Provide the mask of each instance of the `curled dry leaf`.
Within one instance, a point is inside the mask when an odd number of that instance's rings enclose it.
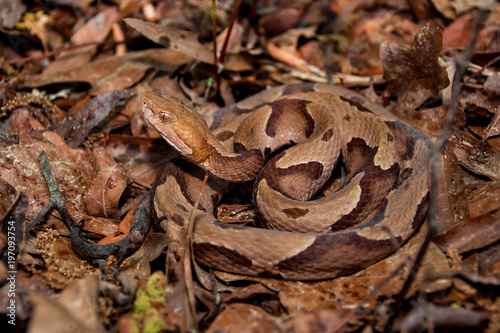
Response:
[[[125,173],[111,157],[106,152],[103,147],[95,151],[97,174],[84,196],[84,201],[90,215],[99,216],[115,219],[120,219],[119,201],[122,193],[128,184],[128,180]]]
[[[297,50],[298,46],[298,41],[301,36],[306,37],[313,37],[315,33],[315,27],[309,28],[293,29],[286,32],[269,40],[266,47],[270,55],[275,59],[295,67],[304,72],[309,72],[308,65]]]
[[[296,27],[302,17],[304,13],[303,10],[298,9],[294,8],[278,8],[276,11],[270,14],[262,16],[259,20],[258,25],[263,28],[265,32],[268,37],[274,36],[291,30]]]
[[[464,49],[469,41],[473,30],[473,26],[477,16],[477,11],[475,10],[464,14],[452,22],[445,28],[443,36],[443,45],[448,48],[460,49]],[[490,4],[490,14],[483,25],[483,29],[480,31],[474,52],[477,54],[483,54],[498,53],[499,49],[499,45],[495,41],[498,37],[498,33],[500,13],[500,6],[498,2]],[[461,2],[464,4],[468,2]]]
[[[151,274],[151,261],[155,260],[163,253],[165,248],[170,242],[169,238],[165,234],[152,232],[148,234],[142,246],[133,255],[126,259],[120,270],[121,273],[126,274],[138,280],[147,280]]]
[[[382,44],[380,50],[380,54],[384,67],[384,74],[387,80],[387,89],[390,94],[398,97],[398,113],[405,116],[406,110],[413,109],[419,106],[428,98],[436,94],[450,83],[446,70],[439,65],[438,59],[442,43],[442,33],[435,23],[428,23],[416,34],[414,43],[409,47],[402,47],[391,41],[387,41]]]
[[[15,188],[15,187],[5,181],[4,179],[0,178],[0,198],[3,198],[0,201],[0,221],[3,221],[5,217],[9,214],[15,203],[17,199],[18,193]]]
[[[500,73],[495,73],[487,79],[484,86],[486,93],[492,98],[496,99],[496,100],[500,99]],[[497,108],[495,115],[493,119],[486,129],[482,135],[482,139],[485,140],[493,136],[500,134],[500,109]]]

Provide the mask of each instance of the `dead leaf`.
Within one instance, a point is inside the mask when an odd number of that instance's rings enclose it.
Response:
[[[213,50],[206,46],[201,44],[198,40],[198,34],[188,31],[179,30],[174,28],[144,21],[136,19],[129,18],[123,20],[129,25],[153,41],[175,51],[183,53],[186,57],[193,58],[199,61],[209,64],[214,64],[214,59]],[[233,71],[240,71],[253,70],[248,63],[241,55],[227,53],[225,57],[224,68]]]
[[[179,66],[185,63],[190,59],[180,53],[172,50],[156,49],[149,49],[144,51],[130,52],[123,56],[102,58],[65,72],[56,72],[50,75],[43,74],[29,78],[23,83],[24,87],[31,88],[57,83],[78,82],[86,82],[93,86],[98,86],[95,93],[91,88],[90,93],[95,95],[98,92],[103,94],[117,90],[124,86],[129,87],[137,82],[126,76],[121,78],[117,73],[124,75],[128,73],[132,73],[134,79],[137,79],[137,68],[145,69],[151,67],[155,67],[160,70],[170,72],[174,70]],[[113,78],[113,84],[106,85],[108,77]],[[139,63],[133,66],[132,63]],[[132,67],[132,72],[129,71]]]
[[[121,91],[115,91],[98,96],[94,98],[80,110],[65,117],[58,122],[54,124],[55,129],[66,141],[69,147],[74,148],[78,147],[93,128],[99,125],[110,113],[114,111],[115,106],[130,93],[126,90]]]
[[[219,331],[224,331],[229,333],[244,332],[253,332],[253,330],[263,326],[272,327],[277,324],[279,318],[275,318],[270,315],[261,308],[254,305],[241,303],[229,304],[209,327],[206,332],[209,333],[215,333]]]
[[[269,40],[266,46],[267,50],[272,57],[276,59],[299,69],[304,72],[308,72],[309,70],[308,65],[297,50],[298,46],[298,41],[301,36],[306,37],[310,37],[314,36],[315,30],[313,26],[312,28],[293,29],[286,32]]]
[[[453,127],[449,140],[452,145],[452,148],[461,165],[474,172],[488,177],[495,180],[500,180],[500,152],[481,140],[476,139],[470,135]]]
[[[58,73],[70,71],[87,64],[97,49],[97,43],[103,42],[110,32],[113,24],[119,18],[119,13],[115,7],[107,7],[91,19],[72,36],[66,50],[63,50],[52,64],[43,71],[42,76]],[[95,45],[74,47],[76,46],[91,43]]]
[[[458,253],[462,253],[481,248],[500,240],[500,209],[495,209],[497,210],[478,216],[465,219],[444,234],[435,237],[433,241],[446,253],[450,247],[456,249]]]
[[[93,180],[88,189],[84,195],[84,200],[89,214],[95,216],[101,216],[113,219],[120,219],[120,215],[119,202],[123,191],[129,183],[125,173],[118,165],[106,152],[103,147],[95,151],[97,175]]]
[[[438,59],[442,43],[442,33],[435,23],[428,23],[416,34],[414,43],[409,47],[403,47],[398,45],[391,41],[387,41],[381,44],[380,53],[384,68],[384,75],[387,80],[387,90],[390,94],[398,97],[398,109],[397,113],[404,115],[407,110],[413,109],[419,106],[428,98],[436,94],[444,88],[448,86],[450,82],[446,70],[439,65]]]
[[[25,137],[21,137],[21,143],[17,145],[13,145],[6,147],[0,147],[0,171],[3,180],[15,187],[17,191],[23,191],[28,194],[30,203],[27,214],[27,219],[31,220],[41,209],[48,200],[48,193],[45,181],[39,170],[38,156],[44,149],[51,165],[52,172],[65,198],[68,205],[80,208],[84,211],[82,202],[80,201],[82,192],[82,185],[88,184],[95,174],[93,170],[93,159],[91,154],[82,150],[64,150],[58,147],[33,139]]]
[[[20,19],[23,13],[26,9],[26,6],[19,0],[13,0],[11,1],[4,1],[0,2],[0,26],[8,29],[12,29]]]
[[[73,331],[86,332],[105,332],[99,319],[98,310],[98,282],[96,276],[90,276],[85,279],[76,281],[62,293],[59,299],[55,300],[38,292],[29,290],[30,298],[34,305],[34,309],[27,330],[28,333],[48,332],[65,332],[70,326]]]
[[[500,181],[491,181],[486,183],[481,187],[469,194],[468,199],[468,203],[471,216],[475,217],[500,208]]]
[[[439,234],[448,230],[469,216],[469,212],[467,202],[466,189],[464,181],[464,176],[465,172],[459,164],[458,160],[449,144],[446,144],[442,154],[438,177],[438,191],[436,200],[438,204],[438,218],[439,224],[437,228],[437,233]]]
[[[298,9],[294,8],[277,8],[279,9],[270,14],[262,16],[259,21],[258,25],[263,28],[267,36],[271,37],[285,32],[291,30],[296,27],[304,13],[303,10]]]

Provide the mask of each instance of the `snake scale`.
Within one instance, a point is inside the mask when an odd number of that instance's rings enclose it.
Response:
[[[176,160],[168,163],[153,189],[154,210],[159,224],[170,235],[178,235],[185,230],[194,203],[199,192],[205,169],[211,176],[202,194],[195,220],[193,239],[193,250],[197,263],[216,269],[240,274],[296,280],[320,280],[353,273],[367,267],[392,253],[412,235],[426,214],[429,194],[429,140],[424,134],[400,120],[380,106],[353,91],[334,86],[318,84],[294,84],[272,88],[216,112],[207,121],[174,98],[148,91],[141,94],[141,104],[145,118],[169,144],[189,161]],[[253,199],[263,220],[264,228],[229,225],[218,221],[213,216],[213,209],[224,193],[227,182],[245,182],[254,179]],[[328,182],[335,190],[324,189],[339,160],[343,162],[342,175],[336,182]],[[322,187],[326,195],[318,198],[316,194]]]

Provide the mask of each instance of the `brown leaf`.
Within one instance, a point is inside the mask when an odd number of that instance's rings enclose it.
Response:
[[[181,30],[132,18],[128,18],[123,20],[130,26],[138,31],[151,40],[168,48],[182,53],[189,59],[195,59],[208,64],[214,64],[214,59],[213,50],[206,46],[201,44],[198,40],[198,34],[188,31]],[[250,64],[240,55],[227,53],[224,62],[224,68],[233,71],[243,71],[252,70]]]
[[[229,304],[214,321],[206,331],[208,333],[213,333],[223,331],[230,333],[233,332],[251,332],[260,326],[268,326],[272,327],[277,324],[278,319],[270,315],[261,308],[254,305],[242,303]]]
[[[304,59],[303,60],[297,49],[298,41],[301,36],[308,37],[314,36],[315,32],[315,28],[303,28],[301,29],[292,29],[278,36],[273,37],[266,45],[267,50],[271,56],[277,60],[295,67],[304,72],[309,72],[308,65]]]
[[[471,34],[473,26],[477,12],[471,12],[461,16],[453,21],[444,29],[443,36],[443,46],[447,47],[452,48],[464,49],[469,41]]]
[[[338,310],[325,308],[327,309],[320,309],[306,313],[298,312],[297,315],[285,317],[283,321],[279,321],[277,325],[275,324],[275,329],[269,324],[265,324],[251,331],[256,333],[259,332],[263,333],[272,332],[337,332],[341,330],[344,324],[342,312]]]
[[[406,110],[415,108],[422,104],[427,98],[436,94],[450,83],[446,70],[439,65],[438,60],[439,54],[441,50],[441,43],[442,33],[435,23],[428,23],[416,34],[414,43],[409,48],[400,46],[391,41],[387,41],[382,44],[380,49],[380,53],[384,68],[384,74],[387,80],[387,89],[390,94],[398,97],[399,109],[399,114],[405,114]]]
[[[0,221],[4,221],[3,220],[13,207],[17,198],[18,194],[15,188],[10,184],[3,180],[5,179],[0,178],[0,197],[3,200],[0,200]]]
[[[92,18],[71,37],[67,50],[63,50],[52,64],[43,71],[42,76],[69,71],[87,64],[94,54],[97,49],[97,44],[105,40],[111,30],[112,25],[119,19],[119,13],[116,7],[108,7],[103,10]],[[96,44],[79,47],[70,47],[70,45],[74,46],[88,43],[94,43]]]
[[[267,36],[271,37],[285,32],[291,30],[296,27],[304,13],[303,10],[298,9],[294,8],[278,8],[276,11],[270,14],[262,16],[259,20],[258,25],[263,28]]]
[[[465,172],[458,163],[458,160],[448,143],[444,149],[442,154],[438,177],[438,192],[436,198],[438,206],[438,218],[439,216],[438,234],[446,231],[450,229],[462,220],[469,217],[469,213],[465,189],[464,176]]]
[[[166,247],[171,241],[166,234],[154,232],[150,232],[147,236],[142,246],[131,256],[125,260],[124,264],[120,267],[120,272],[128,275],[132,278],[139,280],[147,280],[151,274],[151,267],[150,263],[164,253]]]
[[[120,219],[119,201],[122,193],[128,183],[128,181],[125,174],[118,165],[106,152],[103,147],[95,152],[97,174],[84,196],[84,200],[89,214],[95,216],[101,216],[114,219]]]
[[[50,75],[46,74],[36,76],[29,78],[23,83],[24,87],[32,88],[56,83],[77,82],[86,82],[93,86],[97,87],[95,91],[91,88],[90,93],[94,95],[98,93],[105,93],[118,90],[122,87],[129,87],[135,84],[138,76],[137,72],[140,67],[145,72],[147,68],[154,67],[162,71],[170,72],[188,61],[190,59],[181,53],[166,49],[153,49],[128,53],[123,56],[114,56],[96,60],[84,65],[65,72],[56,72]],[[106,83],[109,76],[113,80],[111,85]],[[127,77],[127,73],[131,73],[132,77]],[[138,63],[134,66],[132,63]]]
[[[481,187],[469,194],[468,201],[469,208],[471,217],[475,217],[500,208],[500,181],[490,181],[485,184]]]
[[[466,252],[484,247],[493,243],[500,239],[500,209],[496,209],[498,210],[475,217],[467,218],[450,230],[448,230],[445,234],[437,236],[434,241],[444,252],[448,252],[449,247],[456,249],[460,253]]]
[[[500,73],[495,73],[487,79],[484,86],[485,90],[487,94],[494,98],[500,98]],[[500,110],[497,108],[495,115],[493,119],[484,132],[481,139],[485,140],[493,136],[500,134]]]
[[[99,318],[98,309],[98,285],[97,276],[93,275],[75,282],[65,290],[63,291],[58,299],[52,299],[42,294],[29,289],[30,298],[34,305],[34,308],[27,332],[31,333],[44,332],[64,332],[70,327],[76,331],[85,332],[105,332]]]
[[[129,91],[125,90],[120,91],[116,91],[100,95],[94,98],[84,107],[78,111],[62,119],[58,122],[54,124],[55,129],[66,141],[69,147],[74,148],[78,147],[93,128],[99,125],[114,109],[121,99],[128,95]]]
[[[16,23],[21,19],[23,13],[26,9],[26,7],[21,0],[12,0],[10,1],[4,1],[0,2],[0,26],[3,28],[11,29],[15,27]]]
[[[496,180],[500,180],[500,151],[493,148],[488,144],[475,138],[469,134],[453,127],[449,140],[452,145],[453,150],[458,159],[460,164],[466,168],[474,172]]]
[[[69,207],[76,207],[84,211],[81,200],[82,186],[87,185],[95,175],[93,168],[93,155],[82,150],[74,150],[64,149],[50,144],[26,137],[21,137],[21,144],[5,147],[0,147],[0,173],[3,180],[12,185],[19,191],[23,191],[28,194],[30,203],[27,214],[27,219],[30,220],[38,213],[49,198],[46,183],[39,169],[38,157],[42,150],[45,150],[53,174]]]

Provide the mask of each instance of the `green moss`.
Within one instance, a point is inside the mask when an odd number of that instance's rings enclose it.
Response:
[[[134,324],[132,328],[132,333],[138,333],[142,332],[147,333],[153,333],[160,332],[164,327],[164,323],[159,312],[155,306],[162,306],[159,304],[165,304],[166,288],[166,281],[164,275],[161,273],[153,273],[148,281],[145,289],[139,289],[136,293],[133,312]]]
[[[147,295],[143,290],[139,289],[136,294],[136,298],[134,302],[134,315],[146,312],[147,310],[151,305],[150,299]]]
[[[146,317],[145,319],[143,332],[146,333],[153,333],[160,332],[164,327],[164,323],[162,319],[159,315],[158,311],[154,310],[152,311],[147,311],[149,312]]]
[[[162,273],[158,272],[156,272],[152,274],[147,283],[147,293],[150,298],[154,300],[159,301],[163,303],[166,295],[165,281],[165,277]]]

